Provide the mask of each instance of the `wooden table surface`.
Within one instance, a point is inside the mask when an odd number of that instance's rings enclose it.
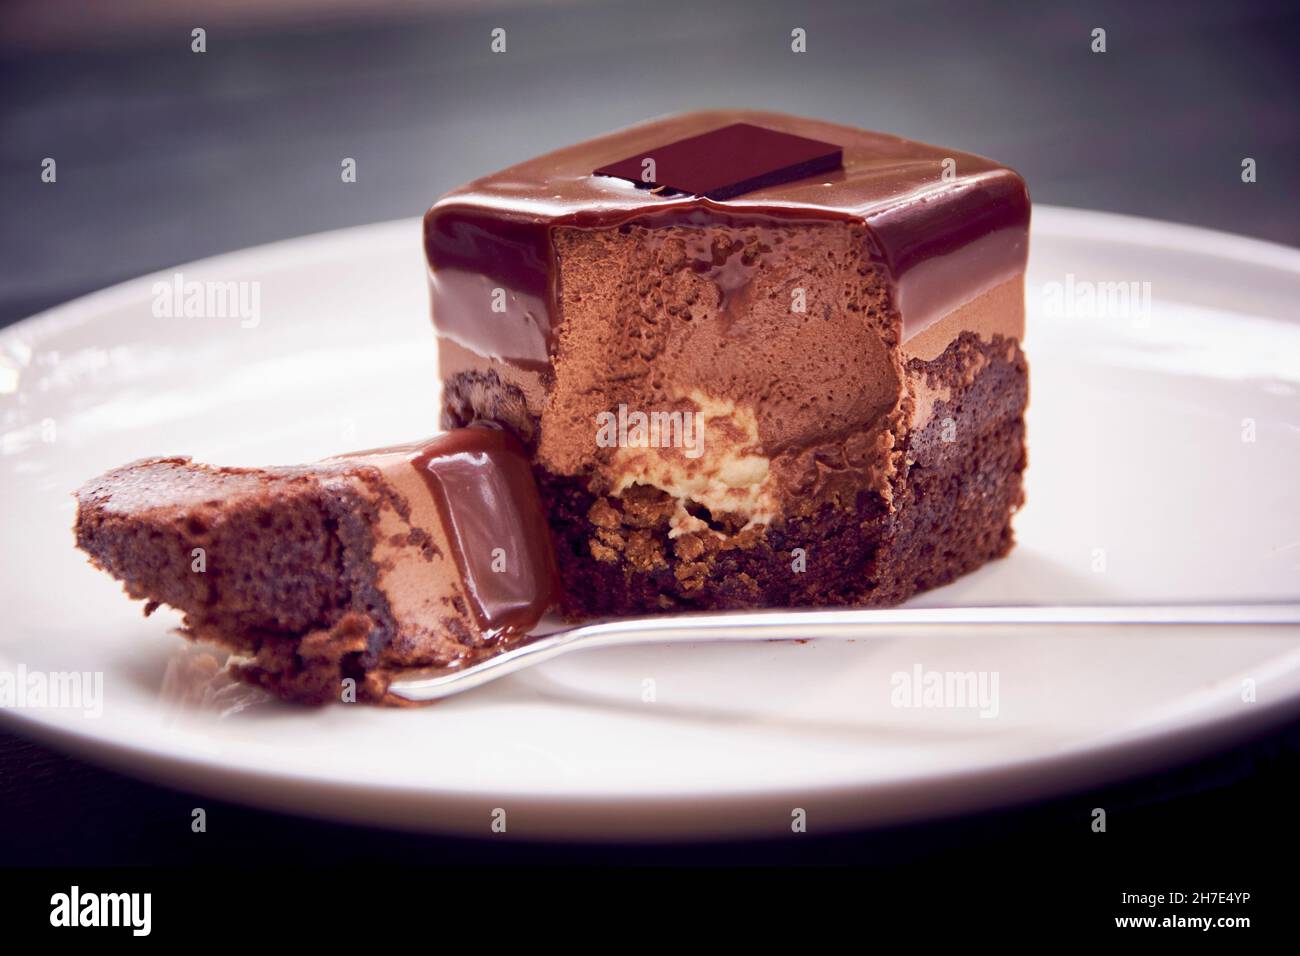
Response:
[[[1163,217],[1300,246],[1297,8],[1293,3],[1070,4],[669,2],[654,5],[567,3],[543,9],[506,4],[399,19],[213,27],[204,54],[192,53],[188,28],[135,29],[125,36],[87,33],[78,49],[24,47],[21,23],[0,24],[0,209],[0,325],[121,280],[209,255],[310,232],[419,214],[436,195],[474,176],[571,141],[657,114],[719,104],[808,113],[996,156],[1025,174],[1035,201]],[[1112,845],[1134,856],[1188,853],[1186,833],[1200,834],[1202,852],[1296,836],[1293,805],[1300,760],[1300,724],[1293,724],[1238,750],[1100,791],[948,822],[829,839],[692,848],[560,848],[431,838],[289,818],[139,783],[0,731],[0,863],[241,863],[268,856],[298,862],[713,861],[933,862],[981,845],[1026,860],[1093,857],[1086,820],[1092,806],[1116,807],[1125,823]],[[190,833],[190,810],[208,808],[209,834]],[[340,184],[341,158],[357,159],[358,183]],[[489,30],[507,28],[507,53],[490,53]],[[790,53],[790,30],[806,29],[808,53]],[[39,181],[44,157],[57,159],[57,184]],[[1257,183],[1240,181],[1244,157],[1257,160]],[[1106,29],[1107,52],[1090,51],[1093,28]]]

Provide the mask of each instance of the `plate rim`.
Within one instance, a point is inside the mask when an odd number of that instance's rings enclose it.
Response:
[[[531,792],[498,787],[491,791],[345,780],[314,774],[286,774],[223,762],[218,758],[87,734],[0,708],[0,726],[109,770],[167,786],[287,814],[361,825],[445,835],[476,836],[463,821],[470,810],[483,819],[490,803],[524,805],[510,813],[541,818],[510,836],[530,841],[567,840],[578,842],[691,842],[772,836],[789,828],[765,817],[772,807],[811,806],[830,810],[828,823],[818,823],[819,832],[842,832],[937,819],[1066,795],[1086,778],[1098,786],[1109,786],[1218,751],[1254,733],[1280,726],[1300,712],[1300,686],[1292,686],[1289,693],[1228,715],[1219,709],[1203,711],[1193,722],[1157,721],[1157,729],[1076,745],[1052,754],[997,760],[977,767],[915,775],[882,784],[785,785],[740,792],[697,790],[670,793],[591,794],[578,791]],[[594,830],[582,824],[595,812],[619,821],[618,831]],[[885,803],[869,815],[855,815],[846,805],[867,803],[872,796]],[[1015,799],[1005,797],[1009,784],[1017,784]],[[382,796],[372,802],[354,799],[357,795]],[[441,818],[422,811],[452,812]]]

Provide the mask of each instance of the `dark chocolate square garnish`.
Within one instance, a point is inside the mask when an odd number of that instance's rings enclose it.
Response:
[[[645,188],[661,187],[718,200],[725,200],[760,188],[796,180],[842,166],[842,147],[745,123],[738,123],[647,150],[640,154],[596,169],[593,174],[621,178]],[[653,177],[646,178],[646,159],[653,160]]]

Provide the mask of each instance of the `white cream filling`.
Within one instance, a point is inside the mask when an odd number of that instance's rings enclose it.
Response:
[[[620,495],[635,484],[658,488],[677,500],[676,510],[670,521],[670,537],[708,529],[706,522],[690,514],[686,505],[693,503],[708,509],[713,514],[734,513],[748,517],[746,527],[771,523],[776,513],[776,501],[769,484],[770,460],[761,454],[757,420],[752,408],[694,390],[677,396],[691,401],[702,420],[702,446],[697,457],[690,457],[682,447],[650,447],[648,441],[616,448],[612,469],[618,475],[611,492]]]

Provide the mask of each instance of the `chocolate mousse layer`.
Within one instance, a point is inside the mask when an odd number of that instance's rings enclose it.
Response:
[[[893,603],[973,569],[1011,547],[1010,517],[1020,502],[1027,372],[1020,348],[1029,205],[1025,184],[1013,171],[982,157],[814,120],[769,113],[717,111],[668,117],[552,153],[473,182],[436,202],[424,220],[432,305],[444,382],[444,426],[491,419],[514,431],[528,447],[557,542],[565,611],[572,616],[681,608]]]
[[[242,656],[235,665],[241,676],[288,699],[316,703],[341,700],[401,703],[386,692],[396,669],[449,665],[494,652],[524,636],[556,598],[556,577],[547,526],[526,455],[515,439],[499,429],[470,427],[415,444],[342,456],[309,466],[255,469],[214,467],[179,458],[148,459],[118,468],[89,482],[78,493],[77,542],[96,565],[123,581],[129,596],[147,601],[146,614],[165,603],[183,612],[186,636],[218,642]]]

